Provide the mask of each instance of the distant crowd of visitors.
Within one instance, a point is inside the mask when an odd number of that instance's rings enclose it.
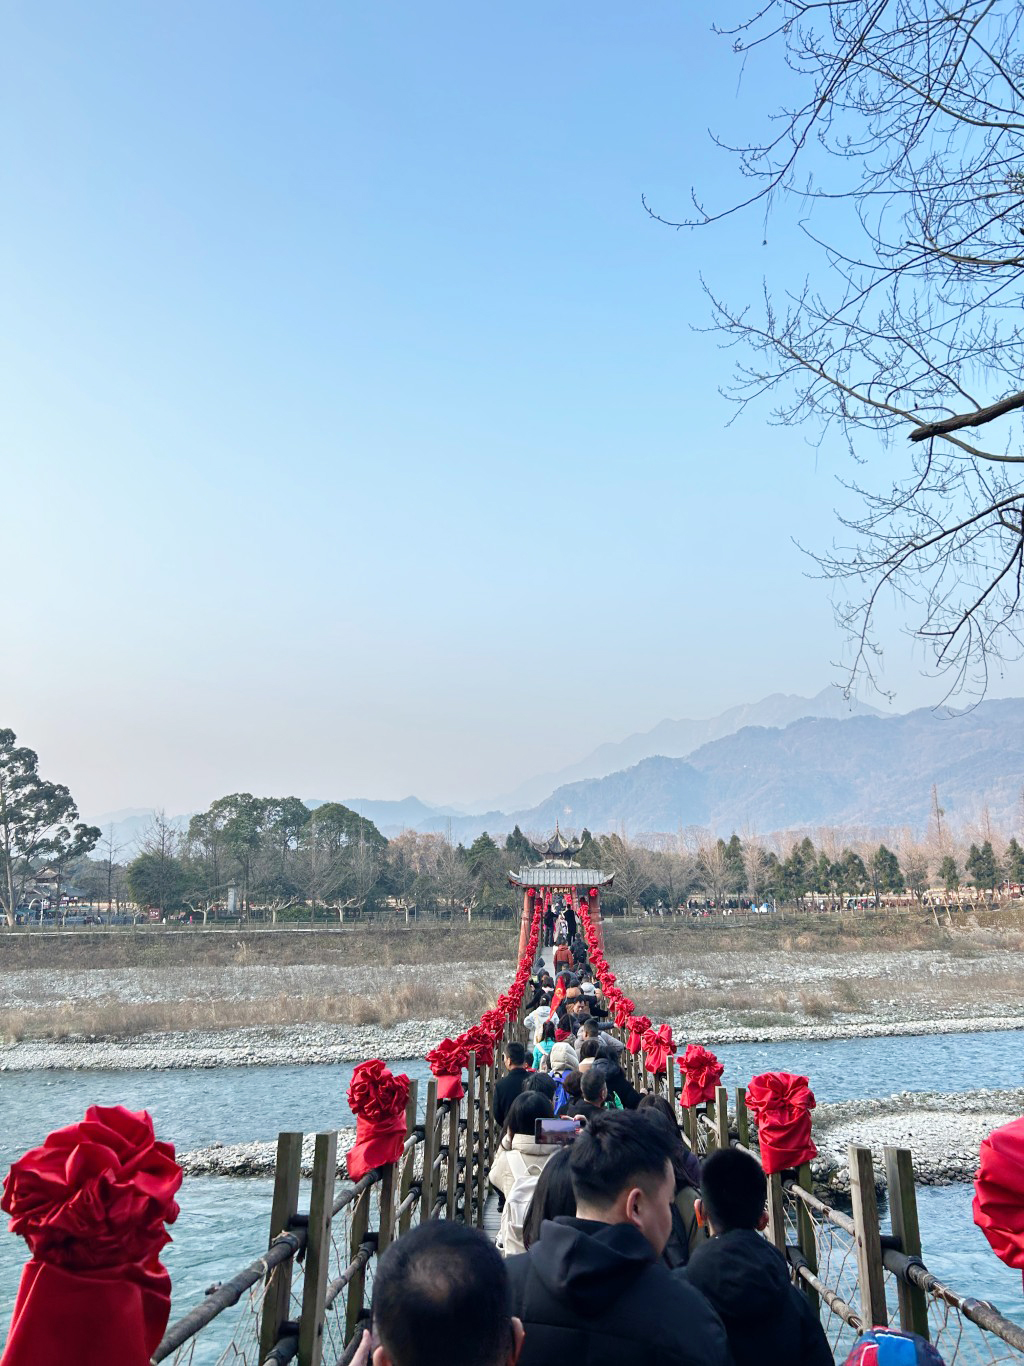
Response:
[[[504,1047],[505,1075],[495,1087],[494,1116],[502,1135],[489,1175],[502,1211],[497,1245],[473,1229],[445,1220],[422,1225],[391,1244],[377,1267],[372,1308],[372,1326],[354,1360],[359,1366],[660,1366],[834,1366],[833,1354],[812,1303],[792,1282],[787,1261],[765,1236],[767,1185],[760,1163],[742,1149],[720,1148],[701,1160],[689,1149],[668,1100],[635,1089],[620,1063],[623,1044],[609,1033],[605,1003],[595,986],[582,942],[562,935],[555,949],[556,978],[537,967],[526,1019],[533,1053],[514,1041]],[[896,1330],[877,1330],[848,1357],[849,1366],[942,1366],[930,1345]]]

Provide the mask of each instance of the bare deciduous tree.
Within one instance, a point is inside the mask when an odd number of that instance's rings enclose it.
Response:
[[[772,393],[777,423],[813,426],[822,441],[834,428],[860,464],[885,451],[884,473],[849,482],[863,512],[840,520],[846,534],[828,552],[814,552],[825,574],[847,585],[836,614],[854,644],[850,675],[876,677],[876,609],[891,590],[904,605],[913,633],[931,647],[952,691],[985,685],[990,660],[1020,654],[1024,543],[1022,291],[1024,287],[1024,75],[1021,34],[1024,12],[1016,0],[768,0],[750,20],[726,32],[746,65],[766,56],[779,83],[788,66],[796,105],[778,113],[767,136],[733,148],[749,190],[720,209],[693,196],[694,213],[676,227],[714,224],[744,208],[767,213],[788,201],[820,265],[804,283],[767,283],[760,306],[731,302],[709,287],[717,325],[754,358],[740,364],[731,394],[742,404]]]

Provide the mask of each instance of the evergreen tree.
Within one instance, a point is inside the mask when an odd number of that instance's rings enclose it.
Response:
[[[1005,866],[1007,878],[1012,882],[1018,884],[1024,883],[1024,849],[1015,837],[1010,839],[1007,849]]]
[[[939,867],[938,875],[948,893],[958,889],[960,885],[960,872],[955,858],[948,854],[943,857]]]
[[[870,871],[872,886],[876,896],[880,893],[899,893],[905,891],[905,883],[897,856],[882,843],[870,859]]]
[[[991,842],[986,840],[979,849],[975,844],[971,844],[966,864],[966,870],[977,888],[987,890],[993,889],[999,881],[999,870]]]

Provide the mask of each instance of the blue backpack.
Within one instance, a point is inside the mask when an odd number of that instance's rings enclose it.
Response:
[[[571,1103],[574,1099],[566,1089],[564,1083],[566,1079],[571,1073],[572,1069],[565,1069],[562,1073],[554,1075],[555,1085],[555,1090],[553,1101],[554,1112],[557,1117],[565,1106]]]

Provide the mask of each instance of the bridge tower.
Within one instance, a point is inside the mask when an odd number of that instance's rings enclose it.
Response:
[[[577,911],[581,903],[587,906],[600,946],[603,951],[603,931],[600,906],[601,889],[613,883],[614,875],[592,868],[582,867],[576,859],[583,846],[582,840],[564,838],[557,823],[554,835],[548,840],[530,843],[539,858],[536,864],[522,867],[516,872],[509,871],[509,884],[523,889],[523,898],[519,946],[519,957],[525,953],[534,911],[539,901],[543,912],[565,908]]]

